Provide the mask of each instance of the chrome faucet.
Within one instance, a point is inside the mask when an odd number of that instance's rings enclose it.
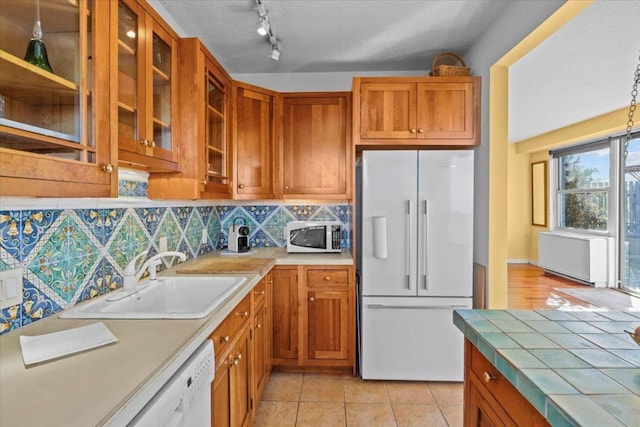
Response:
[[[140,268],[136,273],[136,264],[138,259],[146,255],[148,251],[147,249],[132,259],[126,266],[123,277],[123,284],[121,292],[116,293],[107,299],[109,301],[115,301],[126,297],[140,291],[145,288],[150,283],[157,281],[156,269],[161,263],[161,258],[173,256],[177,257],[184,262],[187,258],[185,254],[181,252],[171,251],[162,252],[155,255],[148,259]],[[147,269],[149,272],[149,280],[141,284],[137,283]]]

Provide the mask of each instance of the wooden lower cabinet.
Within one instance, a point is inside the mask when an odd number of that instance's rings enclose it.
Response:
[[[464,427],[488,426],[500,426],[510,427],[520,426],[535,427],[550,426],[544,418],[518,391],[480,352],[477,348],[467,340],[465,340],[465,368],[464,403]]]
[[[252,419],[251,358],[252,354],[251,347],[251,325],[247,322],[240,331],[229,353],[216,368],[212,392],[212,418],[214,427],[229,426],[239,427],[251,425]]]
[[[257,407],[267,385],[271,368],[271,344],[272,340],[271,333],[272,328],[271,317],[271,292],[272,284],[271,273],[268,273],[254,289],[252,293],[253,331],[252,341],[253,351],[253,359],[252,374],[253,384],[252,388],[253,392],[253,400],[254,404],[252,410],[254,419]]]
[[[353,266],[287,266],[273,268],[273,365],[287,368],[309,368],[322,370],[326,369],[355,370],[355,315],[353,273]]]
[[[271,273],[268,273],[230,313],[210,336],[214,343],[216,358],[216,369],[212,389],[212,427],[240,427],[252,425],[257,405],[267,384],[271,367],[271,316],[270,312],[271,302]]]
[[[272,309],[273,315],[273,342],[272,353],[274,365],[284,364],[288,364],[288,360],[297,360],[298,354],[298,266],[290,267],[274,267],[272,271],[273,287],[272,291],[273,305]]]

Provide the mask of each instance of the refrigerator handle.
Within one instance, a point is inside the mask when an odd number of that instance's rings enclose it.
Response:
[[[406,277],[407,289],[411,290],[411,278],[410,280],[411,272],[411,223],[412,207],[411,209],[412,201],[407,199],[406,204],[406,253]]]
[[[427,291],[428,289],[428,241],[428,200],[423,200],[424,205],[423,216],[424,216],[423,223],[423,255],[422,259],[423,263],[423,282],[424,290]]]

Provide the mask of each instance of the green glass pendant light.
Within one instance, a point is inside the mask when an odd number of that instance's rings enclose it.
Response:
[[[39,0],[36,0],[36,19],[33,32],[33,36],[29,42],[24,60],[38,67],[50,72],[53,72],[49,63],[45,43],[41,40],[42,34],[40,15]]]

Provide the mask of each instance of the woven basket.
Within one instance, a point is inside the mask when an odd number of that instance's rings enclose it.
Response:
[[[466,64],[462,58],[454,53],[450,52],[444,52],[437,55],[433,58],[430,75],[433,76],[442,76],[446,77],[457,76],[469,76],[470,72],[470,68],[466,66]],[[440,65],[436,65],[437,61],[446,56],[453,57],[462,65],[448,65],[444,64]]]

